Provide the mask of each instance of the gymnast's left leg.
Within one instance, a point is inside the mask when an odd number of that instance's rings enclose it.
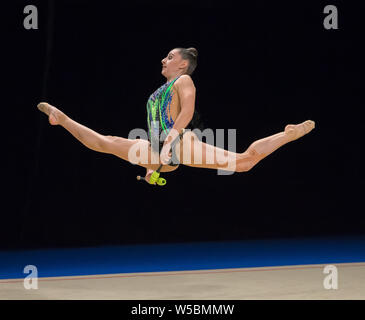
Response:
[[[247,155],[253,158],[245,163],[241,167],[242,171],[247,171],[249,170],[260,161],[265,158],[272,153],[282,146],[288,143],[298,139],[309,133],[315,126],[315,122],[311,120],[308,120],[304,122],[296,125],[287,125],[284,130],[284,131],[262,139],[256,141],[252,143],[249,147],[242,155]]]
[[[180,141],[180,162],[185,165],[195,167],[241,172],[249,171],[260,161],[282,146],[307,134],[314,128],[315,124],[311,119],[296,125],[287,125],[283,131],[268,137],[256,141],[251,144],[245,152],[239,153],[232,152],[200,141],[194,132],[188,132],[184,134],[182,141]]]

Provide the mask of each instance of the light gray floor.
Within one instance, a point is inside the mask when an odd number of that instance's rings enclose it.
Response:
[[[173,272],[165,272],[103,275],[75,277],[39,278],[38,283],[38,289],[25,289],[23,279],[5,280],[0,280],[0,299],[119,299],[138,299],[142,300],[155,299],[236,299],[240,300],[251,299],[365,299],[365,263],[354,263],[352,264],[336,264],[338,275],[338,289],[325,289],[323,283],[326,276],[323,272],[325,265],[314,265],[260,268],[229,269]]]

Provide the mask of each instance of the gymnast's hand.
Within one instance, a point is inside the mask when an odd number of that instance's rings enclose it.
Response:
[[[150,169],[146,169],[146,174],[144,180],[145,178],[145,181],[149,182],[152,174],[154,171],[155,170]]]
[[[171,143],[165,143],[161,151],[160,156],[160,160],[163,165],[168,165],[170,163],[172,155],[171,150]]]

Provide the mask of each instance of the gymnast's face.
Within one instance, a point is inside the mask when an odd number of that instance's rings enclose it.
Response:
[[[180,73],[186,69],[188,65],[188,61],[183,59],[181,55],[180,54],[178,49],[172,49],[165,58],[161,60],[162,64],[162,69],[161,73],[167,78],[169,78],[176,75]]]

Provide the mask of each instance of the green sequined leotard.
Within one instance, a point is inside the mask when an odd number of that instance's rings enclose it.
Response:
[[[148,137],[151,144],[152,150],[159,153],[162,149],[163,143],[170,131],[174,124],[174,122],[172,118],[167,115],[170,114],[171,101],[174,93],[172,87],[175,82],[180,76],[173,80],[164,84],[153,93],[149,98],[147,102],[147,113],[148,133]]]

